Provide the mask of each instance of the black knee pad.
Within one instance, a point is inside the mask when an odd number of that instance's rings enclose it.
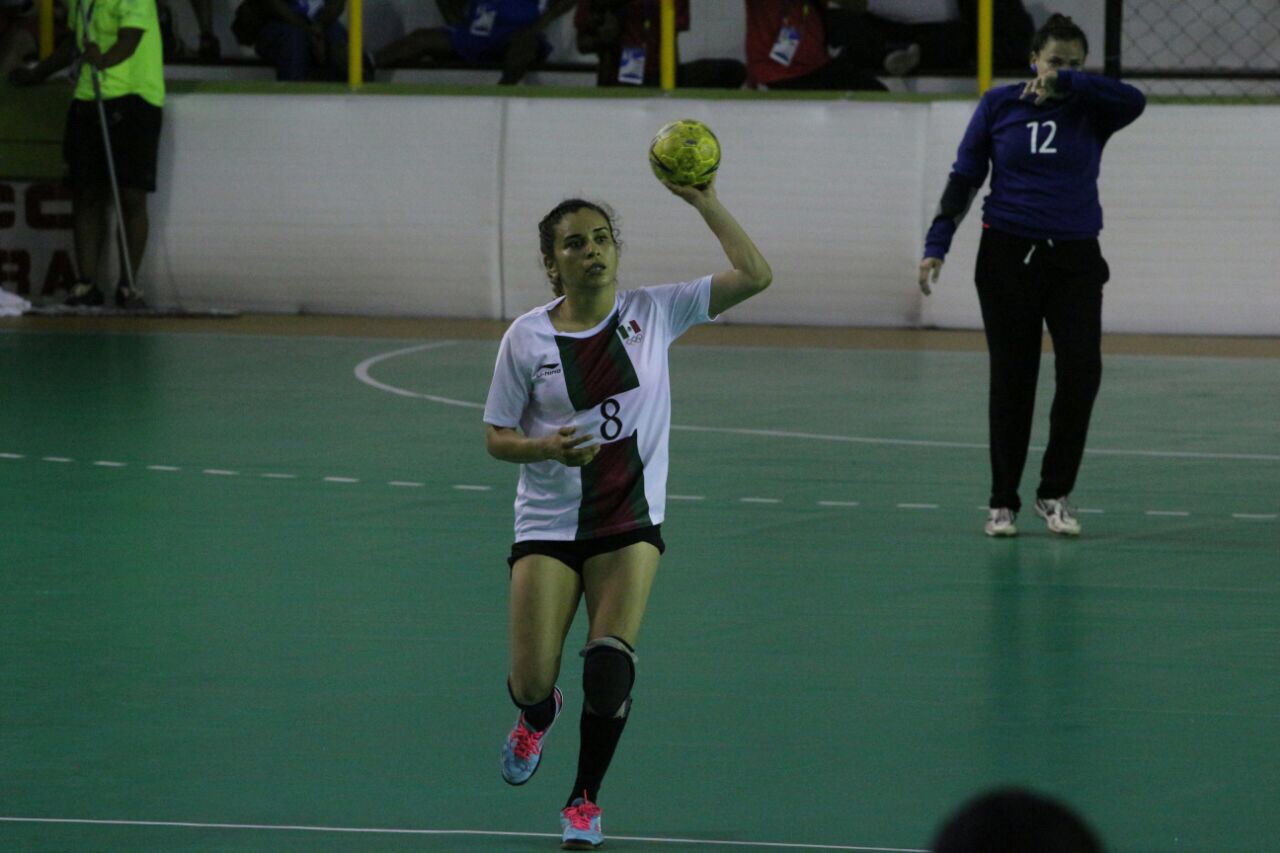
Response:
[[[584,660],[583,675],[584,708],[591,714],[606,718],[624,718],[630,710],[630,694],[635,678],[635,665],[637,658],[630,646],[620,638],[609,636],[589,642],[580,653]]]

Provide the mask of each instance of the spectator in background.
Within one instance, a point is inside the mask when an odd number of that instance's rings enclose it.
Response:
[[[886,90],[885,86],[865,69],[857,68],[844,54],[833,58],[828,52],[825,22],[826,3],[803,0],[746,0],[746,50],[749,87],[787,90]],[[840,0],[839,7],[860,0]]]
[[[977,0],[852,0],[830,12],[828,38],[831,45],[848,52],[850,61],[859,68],[900,77],[920,67],[936,71],[972,71],[976,65]],[[1035,29],[1032,20],[1019,0],[994,0],[994,56],[996,68],[1017,68],[1020,75],[1025,65],[1025,53]]]
[[[38,12],[32,0],[0,0],[0,75],[7,75],[13,70],[28,62],[38,60],[39,18]],[[54,7],[54,37],[55,45],[69,37],[70,31],[67,26],[65,5],[59,0]]]
[[[502,61],[504,68],[499,84],[513,85],[519,82],[534,63],[545,59],[552,50],[543,33],[550,24],[574,7],[576,0],[548,0],[544,11],[540,0],[469,0],[464,5],[458,0],[438,0],[438,6],[446,22],[446,26],[418,29],[384,47],[374,55],[376,67],[393,67],[433,60],[458,59],[474,64]]]
[[[597,85],[604,87],[624,85],[655,87],[660,83],[660,53],[661,47],[660,0],[579,0],[574,18],[578,52],[598,56]],[[691,88],[741,88],[746,77],[746,67],[738,61],[714,59],[679,64],[677,39],[677,86]],[[688,31],[690,24],[689,0],[676,0],[676,32]]]
[[[217,62],[220,58],[220,42],[213,30],[212,0],[191,0],[192,8],[196,18],[199,31],[199,39],[196,57],[204,62]]]
[[[211,0],[191,0],[191,5],[199,30],[199,40],[195,58],[205,62],[217,62],[220,58],[220,43],[213,30],[212,11]],[[158,9],[165,63],[191,56],[187,46],[177,34],[174,27],[172,11],[168,3],[159,2]]]
[[[1019,78],[1025,73],[1028,48],[1036,31],[1035,23],[1021,0],[993,0],[993,48],[995,69],[1014,72]],[[959,0],[960,14],[969,32],[973,34],[974,42],[973,54],[976,62],[976,36],[978,21],[978,0]]]
[[[960,69],[970,67],[975,39],[960,17],[958,0],[863,0],[831,13],[828,37],[831,45],[847,52],[852,63],[857,67],[895,76],[904,76],[925,61],[931,68]]]
[[[275,66],[277,81],[327,80],[338,81],[346,80],[348,37],[346,29],[338,20],[345,10],[347,0],[244,0],[237,9],[232,28],[237,40],[243,45],[252,45],[260,58]]]
[[[9,74],[10,81],[19,86],[37,83],[70,64],[78,48],[80,57],[77,84],[67,118],[63,146],[72,198],[73,232],[78,279],[66,304],[74,306],[99,306],[106,301],[96,282],[103,247],[112,240],[108,233],[114,204],[92,72],[97,70],[119,194],[131,266],[136,276],[144,255],[149,232],[147,195],[155,190],[157,161],[165,90],[158,19],[154,0],[77,0],[71,6],[70,21],[74,34],[34,67],[19,67]],[[141,293],[122,279],[114,292],[117,307],[145,308]],[[87,9],[86,2],[93,2],[93,11],[86,26]]]
[[[1009,788],[981,795],[964,804],[939,830],[931,846],[933,853],[1103,853],[1104,848],[1093,830],[1064,804],[1026,790]]]

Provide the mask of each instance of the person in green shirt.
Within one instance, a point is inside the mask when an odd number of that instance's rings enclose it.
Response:
[[[74,97],[67,117],[63,146],[68,184],[72,191],[73,227],[78,280],[65,304],[79,306],[101,306],[106,300],[97,285],[100,255],[108,238],[113,200],[102,127],[97,110],[93,76],[97,72],[119,192],[129,259],[135,278],[144,256],[149,229],[147,195],[155,190],[158,148],[165,95],[161,41],[155,0],[71,0],[69,20],[75,35],[34,67],[14,69],[9,80],[18,86],[38,83],[70,64],[78,52],[80,63]],[[145,308],[140,291],[130,285],[123,275],[114,295],[117,307]]]

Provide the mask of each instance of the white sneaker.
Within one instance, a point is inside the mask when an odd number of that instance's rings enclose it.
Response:
[[[891,51],[884,57],[883,66],[887,75],[899,77],[904,76],[916,68],[921,60],[921,46],[917,43],[912,43],[908,47]]]
[[[1065,536],[1079,536],[1082,527],[1072,513],[1065,497],[1054,499],[1036,499],[1035,504],[1035,512],[1046,521],[1048,530],[1052,533]]]
[[[1001,507],[989,509],[989,519],[984,527],[986,535],[993,537],[1012,537],[1017,535],[1017,530],[1014,524],[1016,514],[1010,509]]]

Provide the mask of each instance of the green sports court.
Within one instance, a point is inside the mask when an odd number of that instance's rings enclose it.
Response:
[[[978,790],[1018,783],[1063,798],[1088,818],[1113,851],[1274,851],[1280,831],[1280,377],[1274,340],[1112,339],[1076,500],[1086,530],[1078,541],[1051,538],[1028,511],[1014,540],[982,536],[986,487],[986,354],[973,334],[698,329],[671,351],[674,408],[665,557],[641,638],[635,711],[602,794],[609,850],[924,850],[942,818]],[[537,851],[557,848],[557,811],[572,780],[577,738],[572,722],[551,735],[538,777],[516,790],[499,779],[498,748],[514,714],[506,693],[506,557],[517,468],[486,456],[479,419],[502,324],[241,319],[213,322],[9,320],[0,325],[0,843],[4,851]],[[1053,378],[1048,357],[1023,497],[1034,488]],[[570,637],[561,682],[576,718],[582,617]]]

